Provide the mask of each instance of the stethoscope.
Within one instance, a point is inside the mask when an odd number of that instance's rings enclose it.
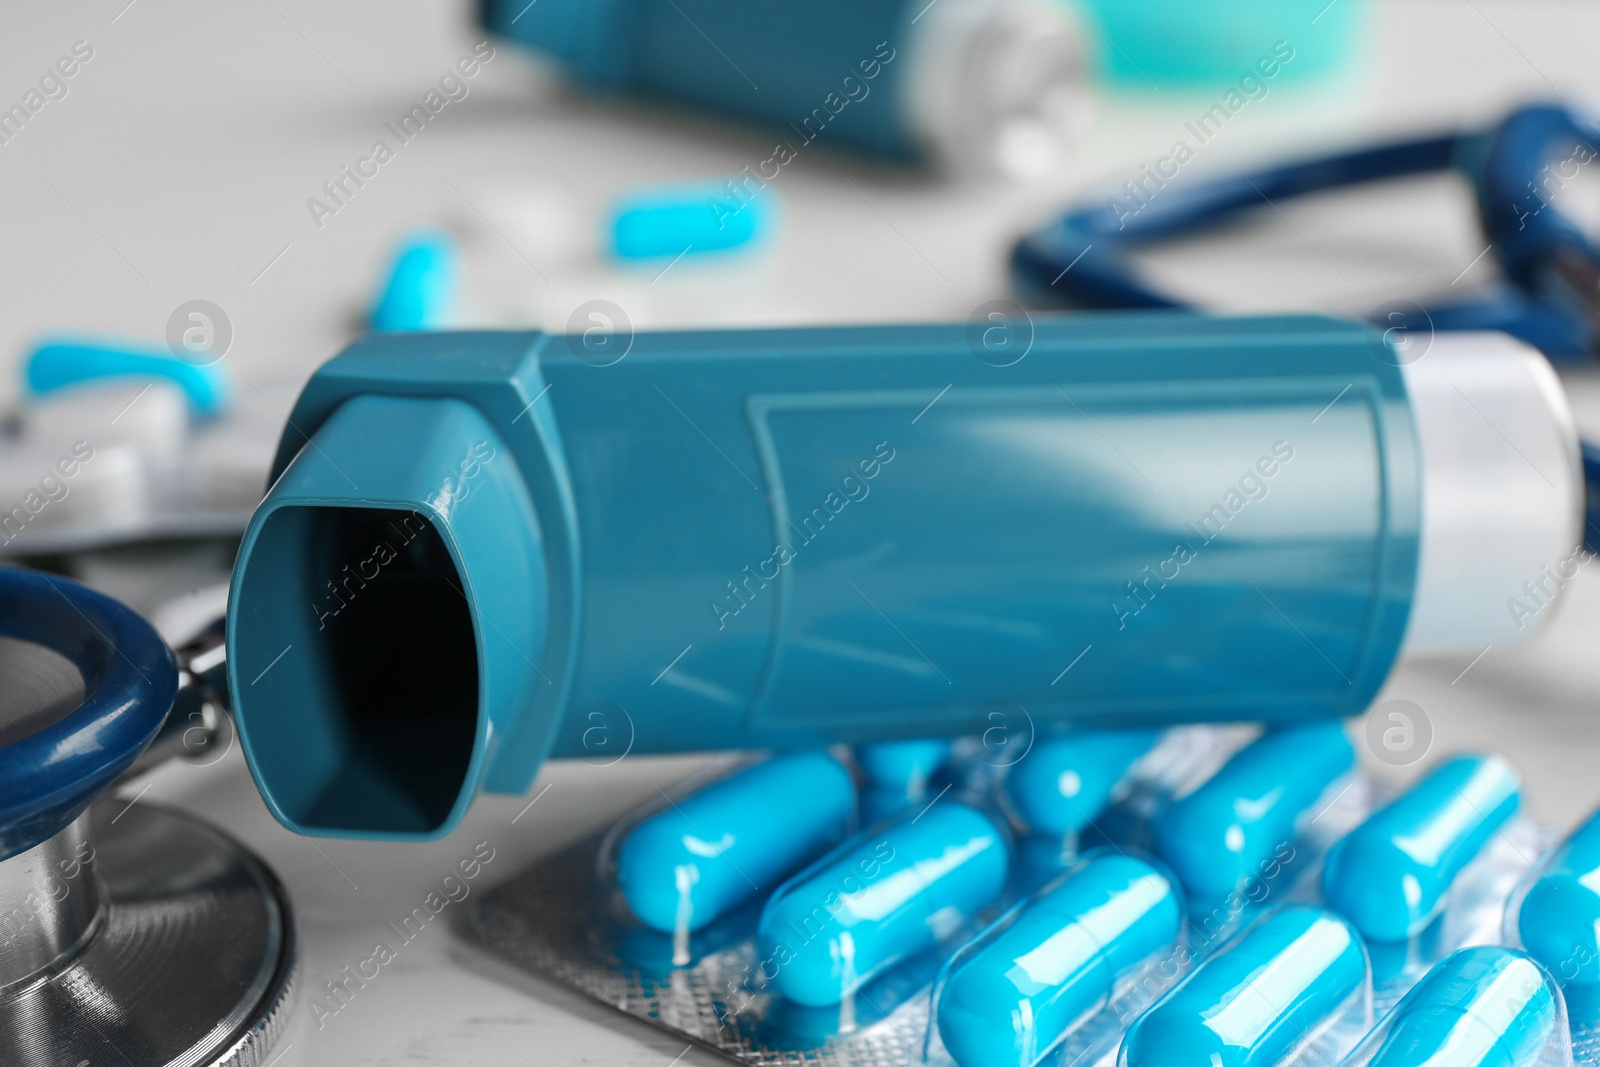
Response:
[[[0,917],[0,1015],[32,1024],[0,1029],[0,1063],[125,1063],[139,1067],[185,1064],[235,1067],[264,1062],[291,1004],[296,967],[296,937],[288,899],[275,877],[247,850],[215,827],[115,787],[120,778],[180,749],[206,748],[212,739],[205,708],[221,702],[220,633],[209,633],[174,655],[147,621],[118,602],[66,578],[0,565]]]
[[[1402,312],[1385,309],[1375,325],[1388,329],[1499,330],[1521,338],[1557,361],[1600,352],[1600,247],[1550,202],[1550,194],[1600,155],[1600,115],[1562,104],[1546,103],[1520,108],[1488,131],[1447,132],[1284,164],[1190,185],[1174,182],[1156,190],[1129,211],[1104,200],[1074,208],[1017,243],[1010,262],[1026,296],[1044,305],[1094,309],[1181,308],[1188,303],[1146,282],[1124,251],[1219,226],[1247,211],[1303,195],[1453,169],[1467,177],[1475,190],[1480,224],[1507,283],[1466,298]]]

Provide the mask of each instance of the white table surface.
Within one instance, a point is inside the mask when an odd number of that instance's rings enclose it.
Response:
[[[0,270],[0,352],[18,354],[39,333],[72,328],[160,340],[171,309],[194,297],[221,304],[236,329],[228,363],[245,384],[294,384],[347,341],[396,235],[420,222],[453,225],[465,234],[476,322],[561,326],[578,302],[603,295],[624,305],[636,326],[963,319],[981,302],[1006,293],[1003,259],[1016,232],[1082,190],[1116,185],[1165,148],[1205,94],[1106,104],[1077,164],[1034,186],[958,185],[882,172],[818,152],[799,159],[781,178],[787,221],[781,243],[749,270],[676,268],[661,280],[604,269],[586,249],[605,198],[640,183],[719,177],[766,157],[766,136],[682,117],[581,100],[504,46],[471,88],[338,214],[316,229],[304,202],[476,41],[466,3],[146,0],[96,0],[9,11],[0,44],[0,103],[8,102],[79,39],[95,50],[69,87],[0,152],[0,200],[6,207]],[[269,819],[236,751],[211,768],[169,764],[127,793],[194,809],[258,848],[291,890],[302,932],[304,992],[280,1064],[589,1063],[668,1067],[685,1046],[550,984],[517,977],[477,955],[458,934],[465,907],[453,905],[347,1006],[318,1027],[305,998],[370,951],[386,922],[415,908],[445,869],[485,840],[496,849],[481,886],[601,825],[695,765],[696,760],[630,758],[615,766],[549,765],[529,798],[482,798],[456,834],[428,845],[391,845],[297,838]],[[1246,110],[1185,172],[1185,179],[1307,145],[1495,116],[1517,99],[1600,86],[1592,54],[1600,7],[1577,0],[1399,0],[1381,8],[1381,41],[1362,84],[1319,95],[1276,94]],[[1379,194],[1289,207],[1290,220],[1266,218],[1236,239],[1176,250],[1157,266],[1175,283],[1224,307],[1368,310],[1389,297],[1445,290],[1482,251],[1464,188],[1427,180]],[[1600,573],[1585,569],[1536,645],[1482,655],[1403,664],[1383,694],[1415,700],[1434,722],[1436,751],[1480,747],[1506,751],[1527,772],[1529,805],[1542,818],[1566,827],[1600,800],[1600,718],[1592,713],[1600,683]],[[1572,383],[1581,420],[1600,415],[1600,385],[1587,378]],[[1490,277],[1485,256],[1456,285]],[[680,1063],[716,1061],[690,1049]]]

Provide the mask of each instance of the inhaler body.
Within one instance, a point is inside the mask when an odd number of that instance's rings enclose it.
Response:
[[[512,334],[388,336],[359,341],[308,383],[279,451],[276,479],[242,544],[230,606],[230,671],[245,754],[274,814],[295,830],[351,836],[427,837],[448,831],[478,790],[523,791],[547,756],[606,762],[632,753],[822,744],[978,733],[1005,759],[1051,730],[1238,719],[1281,723],[1362,713],[1403,647],[1477,649],[1530,634],[1543,614],[1513,618],[1503,602],[1577,542],[1580,491],[1570,419],[1542,361],[1503,337],[1436,343],[1437,372],[1408,367],[1367,327],[1313,318],[1222,319],[1138,314],[1040,320],[1008,349],[971,327],[936,326],[643,334],[598,359],[582,337]]]

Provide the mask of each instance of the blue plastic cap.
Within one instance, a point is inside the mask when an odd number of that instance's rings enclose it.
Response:
[[[218,363],[194,364],[165,351],[135,344],[61,337],[47,339],[39,343],[24,361],[24,379],[29,392],[40,397],[75,384],[121,378],[153,378],[170,381],[182,388],[195,416],[210,418],[226,413],[234,393],[231,375]]]
[[[0,569],[0,637],[42,646],[71,663],[82,677],[83,699],[69,710],[35,708],[19,722],[9,716],[0,722],[0,861],[27,850],[60,832],[127,768],[156,734],[171,708],[177,689],[177,668],[168,649],[149,623],[119,602],[61,577],[6,567]]]
[[[1081,9],[1073,5],[1075,15],[1093,27],[1083,34],[1086,44],[1098,51],[1098,76],[1118,89],[1145,92],[1174,89],[1235,89],[1243,100],[1261,100],[1280,85],[1350,75],[1370,52],[1374,5],[1371,0],[1355,0],[1329,5],[1317,17],[1314,33],[1305,32],[1308,16],[1294,0],[1229,0],[1201,5],[1178,0],[1089,0]]]

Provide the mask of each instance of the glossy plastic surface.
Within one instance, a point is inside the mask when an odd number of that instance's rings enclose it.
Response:
[[[1517,918],[1517,933],[1523,948],[1566,984],[1591,987],[1600,985],[1600,812],[1595,813],[1576,829],[1538,869],[1522,901]]]
[[[896,821],[867,829],[781,887],[767,902],[759,923],[758,950],[761,973],[780,994],[803,1006],[825,1006],[839,1003],[890,967],[929,948],[961,928],[1002,891],[1009,869],[1008,842],[989,817],[959,802],[947,800]]]
[[[1119,1054],[1118,1067],[1273,1067],[1310,1036],[1368,994],[1368,967],[1360,937],[1342,918],[1316,907],[1293,905],[1269,909],[1216,955],[1207,959],[1130,1027]]]
[[[1519,809],[1521,785],[1512,766],[1500,756],[1463,755],[1447,760],[1398,798],[1368,817],[1361,825],[1334,845],[1325,859],[1322,883],[1326,903],[1347,917],[1368,940],[1400,942],[1420,932],[1438,915],[1458,874]]]
[[[1335,721],[1271,730],[1233,756],[1216,774],[1164,812],[1157,827],[1160,851],[1192,896],[1204,899],[1221,897],[1262,874],[1280,849],[1293,848],[1301,821],[1316,814],[1311,810],[1331,785],[1354,767],[1354,753],[1343,726]]]
[[[385,283],[371,314],[371,328],[376,332],[412,332],[438,330],[446,327],[454,313],[459,282],[459,252],[452,236],[441,231],[423,231],[408,235],[397,245]]]
[[[182,389],[195,415],[207,418],[225,413],[233,395],[232,377],[221,364],[193,364],[164,350],[137,345],[73,338],[50,338],[37,345],[27,357],[23,372],[27,388],[32,394],[43,395],[82,382],[124,378],[155,378],[172,382]]]
[[[1008,772],[1004,786],[1007,803],[1032,833],[1061,836],[1082,830],[1097,818],[1135,762],[1148,753],[1160,738],[1160,730],[1131,730],[1127,731],[1096,731],[1041,740]]]
[[[26,850],[61,831],[123,772],[156,734],[171,708],[177,687],[177,669],[169,650],[150,624],[122,604],[68,579],[10,567],[0,567],[0,636],[41,645],[68,659],[83,677],[84,700],[78,707],[22,736],[9,736],[0,748],[0,861]],[[22,686],[27,680],[11,677],[5,684]]]
[[[630,830],[617,852],[617,883],[634,915],[651,928],[667,933],[697,930],[750,897],[772,890],[781,879],[837,842],[849,828],[855,812],[855,788],[848,772],[834,759],[824,753],[800,753],[766,760],[674,801]]]
[[[247,757],[274,810],[293,827],[322,833],[408,837],[446,832],[476,789],[524,792],[544,759],[741,747],[793,748],[987,732],[998,705],[1044,733],[1067,726],[1149,728],[1198,719],[1298,722],[1362,712],[1388,672],[1404,633],[1417,561],[1418,469],[1402,377],[1365,328],[1313,318],[1219,319],[1153,314],[1034,318],[1025,354],[996,354],[963,325],[637,334],[601,367],[579,337],[483,333],[374,335],[323,367],[304,389],[279,449],[273,487],[242,542],[231,604],[229,664]],[[480,761],[452,757],[362,782],[353,776],[391,741],[375,715],[370,733],[344,730],[355,709],[328,662],[439,687],[475,682]],[[365,564],[378,540],[313,536],[375,507],[426,516],[446,567],[412,587]],[[350,608],[318,628],[333,577]],[[354,600],[342,592],[349,566],[368,584]],[[382,635],[408,621],[417,631],[398,643]],[[311,817],[317,792],[343,796]],[[471,464],[480,443],[496,458]],[[448,643],[470,630],[471,650]]]
[[[1021,906],[953,960],[937,995],[937,1028],[945,1047],[960,1067],[1033,1067],[1078,1023],[1110,1003],[1118,981],[1152,955],[1172,948],[1180,932],[1183,908],[1176,889],[1166,875],[1145,861],[1106,851],[1084,860],[1061,880]]]
[[[1498,946],[1464,948],[1434,966],[1393,1011],[1369,1056],[1360,1052],[1351,1061],[1367,1067],[1524,1067],[1545,1061],[1540,1056],[1553,1042],[1565,1038],[1557,1032],[1561,1020],[1560,995],[1548,973],[1526,955]]]

